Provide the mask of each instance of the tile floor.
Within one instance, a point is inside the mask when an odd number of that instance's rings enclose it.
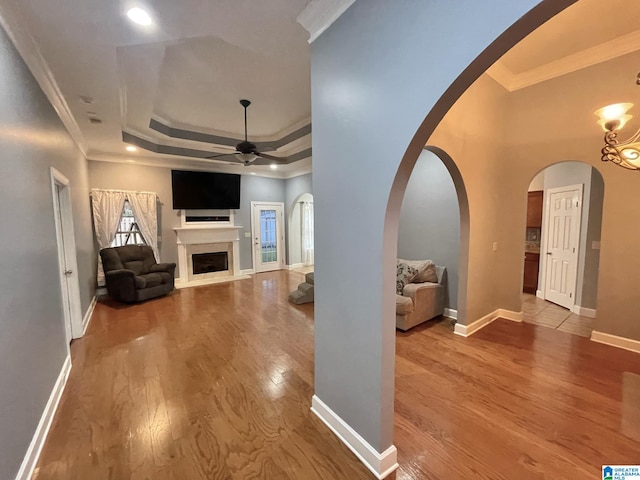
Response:
[[[564,308],[550,302],[538,298],[534,295],[523,293],[522,299],[523,301],[522,307],[524,314],[524,322],[526,322],[551,328],[588,338],[590,337],[595,319],[577,315]]]

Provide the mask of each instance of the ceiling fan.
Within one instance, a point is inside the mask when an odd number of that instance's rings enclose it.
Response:
[[[249,100],[241,99],[239,103],[241,104],[244,109],[244,126],[245,134],[244,141],[242,141],[236,145],[236,151],[231,153],[224,153],[206,157],[208,159],[213,159],[228,156],[233,156],[246,166],[253,164],[257,159],[261,158],[269,161],[278,162],[287,162],[286,158],[274,156],[257,151],[256,145],[248,141],[247,130],[247,109],[251,103]]]

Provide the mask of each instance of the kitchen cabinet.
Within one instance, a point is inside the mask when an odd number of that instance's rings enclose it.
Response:
[[[536,294],[538,285],[539,263],[539,254],[535,253],[525,252],[524,271],[523,292],[532,294]]]
[[[543,191],[534,191],[528,192],[527,215],[527,228],[541,228],[542,224],[543,200]]]

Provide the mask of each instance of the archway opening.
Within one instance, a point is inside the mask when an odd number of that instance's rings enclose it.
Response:
[[[465,309],[469,228],[468,215],[469,210],[466,190],[460,172],[452,158],[445,151],[433,146],[426,146],[413,168],[404,196],[400,213],[398,236],[396,292],[396,328],[406,331],[429,320],[444,317],[454,320],[464,316]]]
[[[314,217],[313,194],[306,192],[299,195],[289,207],[288,232],[288,244],[289,265],[294,268],[299,267],[313,267],[315,259],[314,236]]]
[[[609,69],[622,72],[629,69],[630,57],[611,60],[565,77],[566,72],[556,78],[540,80],[531,85],[513,87],[495,71],[480,77],[457,101],[439,123],[427,141],[443,148],[453,157],[466,185],[471,210],[466,315],[458,321],[470,336],[498,318],[527,323],[529,311],[522,303],[523,263],[526,241],[534,241],[525,227],[525,192],[535,172],[549,167],[548,190],[582,184],[583,208],[579,216],[581,227],[577,241],[576,284],[570,289],[577,314],[569,310],[558,326],[572,314],[587,317],[604,303],[618,297],[614,281],[605,282],[598,272],[600,263],[600,232],[606,239],[607,224],[615,224],[613,211],[603,217],[604,178],[593,166],[600,164],[601,137],[591,113],[599,106],[614,102],[604,73]],[[481,358],[470,359],[477,351],[473,348],[459,356],[459,370],[453,361],[448,364],[427,350],[427,340],[436,340],[438,346],[445,346],[443,356],[456,347],[435,329],[418,328],[414,337],[423,341],[399,346],[405,355],[396,368],[396,430],[404,438],[407,418],[425,420],[423,416],[411,417],[420,408],[443,407],[450,402],[458,402],[460,412],[471,405],[454,395],[436,395],[426,391],[437,385],[441,388],[465,388],[463,383],[446,378],[446,372],[474,379],[484,373],[474,362],[489,368],[497,367]],[[557,333],[501,321],[478,335],[492,355],[500,356],[507,350],[516,364],[527,359],[516,350],[529,351],[530,357],[550,367],[584,368],[584,363],[568,349],[553,362],[547,352],[534,351],[545,340],[550,349],[572,346],[576,340],[568,335],[549,335]],[[410,178],[410,171],[417,147],[411,144],[398,170],[388,207],[396,207]],[[621,197],[621,191],[611,192],[609,180],[628,188],[629,173],[608,164],[603,170],[607,183],[607,194]],[[549,181],[559,171],[577,167],[571,163],[582,165],[589,178],[568,180],[563,186]],[[429,381],[420,386],[417,381],[424,365],[434,366],[441,374],[429,372]],[[632,338],[637,338],[637,329],[609,317],[606,324],[615,323]],[[506,369],[490,379],[503,388],[510,388],[506,380],[512,374]],[[388,209],[386,228],[393,225],[398,212]],[[589,338],[593,324],[577,333]],[[594,466],[585,455],[581,460],[584,469]],[[541,220],[536,240],[541,241],[543,224]],[[617,270],[609,261],[606,266],[607,273]],[[566,158],[581,158],[584,162],[565,162]],[[589,82],[592,75],[606,80],[600,82]],[[526,400],[522,405],[524,409],[535,406]],[[399,451],[408,446],[406,442],[398,442]],[[414,375],[409,388],[405,375]],[[561,95],[564,103],[558,109],[558,99]],[[606,250],[606,257],[612,258],[611,250]],[[599,317],[595,325],[605,325]],[[572,90],[575,85],[590,86]],[[565,331],[573,325],[565,322]],[[560,274],[555,283],[564,281]],[[453,415],[446,417],[455,423]],[[546,434],[543,427],[537,433]],[[635,69],[629,76],[633,81]]]
[[[598,279],[604,194],[604,180],[598,170],[590,164],[576,161],[566,161],[547,166],[531,179],[527,194],[526,226],[523,277],[523,321],[590,338],[597,312]]]

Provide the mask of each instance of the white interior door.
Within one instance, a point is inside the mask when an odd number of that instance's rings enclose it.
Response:
[[[546,190],[545,194],[548,200],[546,205],[547,211],[545,251],[545,266],[546,276],[544,296],[548,300],[569,309],[573,307],[575,303],[576,280],[578,263],[578,252],[582,206],[582,184]]]
[[[256,273],[282,269],[285,265],[284,256],[284,203],[251,202],[252,210],[253,265]]]
[[[68,179],[52,167],[51,174],[55,226],[60,274],[61,297],[62,301],[66,336],[68,342],[83,335],[84,331],[82,323],[75,243],[73,228],[73,218],[71,208],[71,200]]]

